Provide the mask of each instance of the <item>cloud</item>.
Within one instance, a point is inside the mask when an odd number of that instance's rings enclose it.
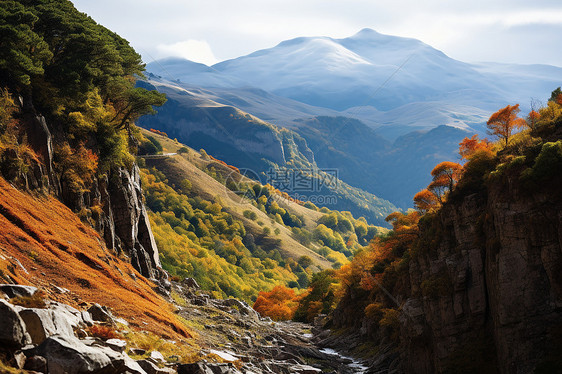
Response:
[[[363,28],[368,27],[385,34],[417,38],[455,58],[470,61],[495,60],[499,62],[546,63],[561,65],[562,49],[551,47],[562,44],[562,3],[558,0],[474,0],[470,1],[420,0],[267,0],[263,1],[249,0],[226,1],[222,0],[95,0],[72,0],[80,10],[85,11],[98,21],[128,39],[148,63],[158,57],[180,56],[209,64],[247,54],[260,49],[272,47],[284,40],[300,36],[327,36],[340,38],[352,35]]]
[[[218,62],[218,60],[215,56],[210,46],[206,41],[190,39],[191,40],[182,41],[170,44],[160,44],[156,46],[157,53],[159,58],[168,57],[181,57],[210,66]]]

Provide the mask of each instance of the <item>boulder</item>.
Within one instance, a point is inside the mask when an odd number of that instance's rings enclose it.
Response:
[[[88,346],[76,338],[72,338],[59,336],[53,336],[48,338],[31,353],[45,357],[47,361],[48,374],[71,374],[94,373],[115,374],[119,373],[146,374],[146,372],[133,360],[128,356],[124,354],[116,352],[110,348],[97,346]]]
[[[241,315],[250,319],[251,320],[256,322],[260,320],[260,315],[252,308],[245,302],[237,299],[230,298],[220,301],[224,305],[236,309]]]
[[[31,356],[26,359],[25,363],[23,368],[26,370],[31,371],[43,373],[47,373],[47,361],[44,357],[35,355],[36,356]]]
[[[154,361],[155,362],[159,362],[163,363],[166,361],[164,356],[158,351],[151,351],[150,354],[150,359]]]
[[[177,369],[178,374],[241,374],[241,372],[235,368],[233,364],[211,364],[204,362],[198,362],[196,363],[179,365]]]
[[[122,353],[126,350],[127,342],[123,340],[119,339],[109,339],[105,341],[105,345],[117,352]]]
[[[18,349],[32,342],[28,334],[27,335],[25,324],[15,308],[10,304],[4,300],[0,300],[0,347],[4,347],[10,349]]]
[[[151,361],[149,360],[139,360],[137,362],[142,369],[148,374],[174,374],[177,372],[176,371],[170,368],[161,368],[159,367]]]
[[[88,321],[92,321],[87,317],[85,317],[83,312],[66,304],[55,302],[50,302],[49,308],[58,314],[64,317],[73,328],[83,327],[84,325],[88,325]]]
[[[66,314],[56,310],[46,309],[27,308],[19,311],[19,315],[25,323],[27,331],[31,338],[32,344],[40,344],[47,338],[51,336],[56,335],[67,337],[74,337],[74,333]]]
[[[8,284],[0,284],[0,290],[4,292],[9,298],[20,297],[29,297],[34,295],[38,291],[37,287],[20,285]]]
[[[36,354],[44,357],[47,361],[48,372],[51,374],[69,374],[92,373],[111,366],[113,361],[102,351],[94,347],[87,346],[75,338],[71,338],[58,336],[54,336],[46,339],[35,351]]]
[[[114,319],[110,311],[105,306],[101,306],[98,304],[93,304],[88,310],[89,314],[90,312],[91,317],[94,321],[103,322],[114,324]]]

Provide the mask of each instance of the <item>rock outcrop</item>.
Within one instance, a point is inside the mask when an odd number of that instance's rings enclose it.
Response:
[[[26,331],[25,323],[24,322],[14,307],[4,300],[0,299],[0,346],[10,348],[19,349],[32,341]]]
[[[522,374],[538,372],[550,372],[561,365],[562,309],[562,198],[558,182],[524,189],[517,173],[507,174],[489,182],[486,189],[469,193],[464,192],[456,195],[434,216],[420,223],[420,237],[416,244],[416,253],[410,257],[408,269],[395,284],[405,285],[400,289],[391,290],[394,304],[400,307],[398,342],[392,342],[391,336],[367,317],[355,319],[341,306],[334,312],[334,326],[353,326],[355,333],[349,340],[331,341],[335,345],[343,341],[349,346],[368,338],[376,343],[378,354],[372,358],[372,366],[388,369],[392,367],[399,372],[427,374],[447,372],[466,373],[473,372]]]
[[[54,156],[53,143],[57,138],[60,142],[66,136],[60,131],[53,133],[44,117],[31,111],[22,115],[21,138],[27,140],[37,157],[30,157],[11,149],[5,150],[0,163],[0,174],[20,188],[32,191],[41,191],[54,194],[69,207],[77,212],[90,210],[97,204],[102,210],[91,214],[91,222],[104,239],[108,248],[113,248],[129,256],[134,267],[144,276],[148,278],[160,279],[165,276],[161,269],[157,246],[152,233],[143,199],[138,166],[134,163],[130,170],[123,167],[115,167],[92,182],[84,191],[78,191],[62,181],[55,171],[53,165]],[[18,166],[26,164],[25,168]]]
[[[119,239],[122,248],[131,258],[132,264],[140,273],[149,278],[160,278],[159,268],[161,268],[156,244],[150,226],[145,206],[142,200],[142,192],[140,184],[140,176],[138,166],[134,165],[131,172],[124,168],[120,168],[114,171],[109,180],[109,191],[107,205],[111,207],[113,225],[115,234]]]

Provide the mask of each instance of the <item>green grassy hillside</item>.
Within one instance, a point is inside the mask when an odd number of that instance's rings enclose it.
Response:
[[[161,155],[147,155],[140,158],[142,182],[153,229],[161,255],[163,266],[172,274],[179,277],[194,277],[206,288],[214,291],[219,295],[253,299],[260,290],[268,290],[279,284],[302,288],[307,287],[312,274],[320,270],[340,266],[348,262],[348,257],[368,243],[371,238],[385,229],[367,224],[364,218],[356,219],[348,212],[338,212],[291,200],[287,195],[269,186],[264,186],[239,173],[237,169],[202,152],[197,152],[163,135],[142,130],[143,135],[156,144],[155,151],[161,148]]]

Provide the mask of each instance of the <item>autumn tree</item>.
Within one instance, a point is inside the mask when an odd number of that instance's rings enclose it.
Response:
[[[527,125],[525,120],[517,116],[520,111],[519,104],[514,105],[509,105],[499,110],[492,115],[487,122],[487,126],[489,130],[489,134],[492,135],[497,136],[505,141],[505,146],[507,146],[512,133],[515,128],[520,128]]]
[[[428,190],[435,194],[435,195],[442,204],[445,200],[446,196],[453,188],[460,178],[462,173],[462,165],[454,162],[446,161],[437,165],[431,172],[433,180],[429,185]]]
[[[527,119],[527,123],[528,125],[531,129],[535,129],[538,121],[540,118],[540,113],[534,110],[532,110],[528,115]]]
[[[294,290],[281,285],[278,285],[268,292],[260,292],[253,306],[253,308],[263,316],[267,316],[277,321],[282,320],[288,320],[292,319],[298,306],[298,297]]]
[[[427,189],[423,189],[416,194],[413,199],[416,207],[420,212],[425,213],[440,206],[440,201],[436,195],[432,192]]]
[[[474,134],[471,138],[465,137],[459,144],[459,153],[462,159],[469,160],[476,152],[481,151],[491,151],[492,145],[486,138],[481,140],[479,139],[478,135]]]

